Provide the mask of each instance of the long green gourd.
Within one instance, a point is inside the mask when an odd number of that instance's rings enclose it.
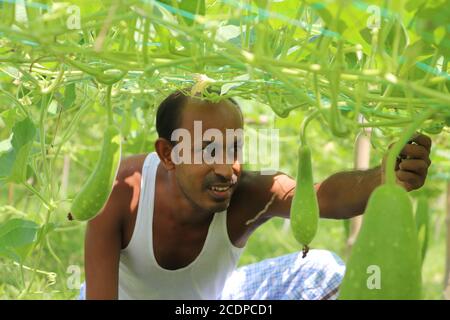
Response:
[[[82,221],[90,220],[99,214],[106,203],[112,191],[114,182],[119,168],[121,156],[121,132],[113,123],[110,97],[111,93],[111,86],[108,86],[106,99],[106,103],[108,111],[108,125],[105,131],[100,157],[93,171],[87,181],[72,202],[71,210],[69,214],[69,220],[76,219]]]
[[[419,246],[412,205],[407,191],[402,187],[396,184],[395,167],[396,157],[418,127],[433,114],[434,110],[430,109],[416,119],[393,147],[389,153],[386,165],[386,183],[376,188],[370,196],[364,216],[363,223],[358,237],[353,247],[348,261],[344,278],[340,288],[339,299],[378,299],[382,300],[399,299],[421,299],[421,261],[419,253]]]
[[[416,227],[418,235],[419,246],[419,250],[421,257],[422,265],[425,258],[426,253],[428,245],[429,227],[429,207],[427,198],[424,196],[420,196],[417,200],[417,204],[415,216]]]
[[[291,228],[293,234],[295,238],[303,247],[303,259],[307,254],[309,249],[308,245],[310,244],[317,232],[319,216],[319,209],[317,196],[314,188],[311,159],[311,151],[306,142],[304,131],[307,124],[317,113],[317,111],[303,121],[301,145],[300,144],[298,151],[298,162],[296,182],[296,186],[290,212]]]

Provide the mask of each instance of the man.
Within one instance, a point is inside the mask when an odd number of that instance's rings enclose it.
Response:
[[[156,126],[159,137],[155,143],[155,153],[133,156],[122,160],[114,188],[106,205],[100,214],[88,223],[85,248],[86,288],[86,299],[334,299],[345,269],[342,262],[335,254],[322,250],[312,250],[304,260],[299,252],[235,269],[240,255],[250,235],[261,225],[273,217],[288,218],[296,181],[281,172],[270,175],[244,171],[236,157],[226,163],[176,163],[173,151],[178,144],[171,139],[175,129],[183,129],[194,137],[194,121],[201,121],[203,133],[209,129],[217,129],[226,137],[226,129],[239,129],[243,127],[243,117],[239,108],[231,99],[215,103],[184,95],[180,90],[162,101],[157,113]],[[335,173],[316,187],[321,217],[337,219],[349,218],[363,213],[370,194],[381,182],[384,169],[383,165],[369,170]],[[403,160],[398,161],[396,173],[398,182],[409,191],[421,187],[424,183],[430,162],[431,139],[419,134],[402,150]],[[182,151],[182,156],[203,154],[212,141],[200,141],[200,148],[193,143],[191,149]],[[236,140],[232,152],[241,147]],[[224,150],[221,156],[228,154],[229,150]]]

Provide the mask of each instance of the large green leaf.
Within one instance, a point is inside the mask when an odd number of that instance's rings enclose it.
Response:
[[[30,251],[33,243],[37,238],[37,233],[39,229],[39,225],[32,221],[21,219],[12,219],[0,224],[0,256],[8,257],[17,261],[23,261]]]

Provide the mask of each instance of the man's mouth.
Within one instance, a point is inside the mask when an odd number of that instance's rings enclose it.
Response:
[[[229,185],[214,185],[209,187],[208,190],[209,190],[211,195],[216,199],[221,200],[227,199],[227,198],[231,197],[231,193],[233,185],[231,184],[227,184]]]
[[[212,186],[209,188],[213,191],[222,192],[226,191],[231,188],[231,185],[227,185],[229,186]]]

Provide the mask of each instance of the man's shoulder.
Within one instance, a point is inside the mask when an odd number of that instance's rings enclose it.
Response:
[[[143,165],[147,154],[135,154],[122,159],[121,160],[111,197],[111,200],[116,203],[118,207],[125,208],[128,210],[134,210],[130,204],[137,203],[136,199],[140,192],[140,185]]]
[[[113,188],[106,204],[103,208],[100,214],[89,222],[90,227],[102,232],[108,227],[121,229],[123,224],[130,215],[137,207],[140,191],[140,182],[142,169],[142,165],[145,160],[145,155],[133,155],[122,159],[117,173]]]
[[[146,158],[147,154],[134,154],[136,155],[131,155],[126,157],[122,159],[121,160],[117,176],[118,179],[122,179],[122,180],[134,175],[135,174],[141,174],[143,165]]]

